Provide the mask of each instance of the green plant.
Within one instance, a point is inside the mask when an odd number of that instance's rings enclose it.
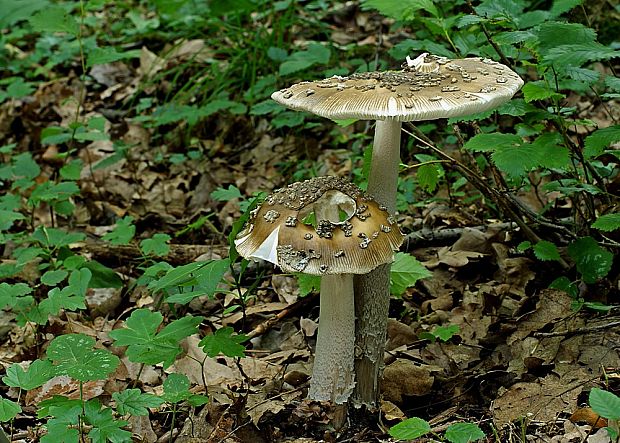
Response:
[[[597,388],[593,388],[590,392],[589,397],[589,404],[593,411],[602,417],[607,419],[608,421],[607,431],[612,441],[617,441],[620,435],[619,425],[620,415],[620,397],[608,391]]]
[[[405,420],[398,424],[391,427],[389,431],[390,435],[398,440],[413,440],[428,434],[432,434],[437,437],[441,438],[442,441],[447,441],[451,443],[465,443],[479,441],[486,436],[477,424],[465,422],[452,424],[446,430],[442,438],[431,430],[430,424],[426,421],[418,417],[414,417]]]

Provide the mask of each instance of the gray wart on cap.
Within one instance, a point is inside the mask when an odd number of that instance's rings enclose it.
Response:
[[[302,82],[271,94],[274,100],[292,109],[307,111],[331,119],[356,119],[412,121],[463,116],[492,109],[509,100],[523,84],[523,80],[507,66],[486,58],[449,59],[425,53],[413,60],[408,57],[402,70],[394,71],[356,73],[345,77],[337,76],[318,81]]]
[[[362,274],[393,260],[393,253],[403,241],[403,236],[391,215],[356,186],[342,178],[328,176],[295,183],[275,191],[252,213],[244,230],[240,232],[235,241],[237,251],[246,258],[260,258],[278,265],[286,272],[300,272],[317,275],[336,274]],[[317,217],[316,226],[304,223],[304,219],[313,211],[316,217],[322,210],[336,205],[343,219],[335,222]]]

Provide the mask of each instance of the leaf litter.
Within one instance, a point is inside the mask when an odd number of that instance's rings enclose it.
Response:
[[[405,291],[401,298],[392,300],[380,411],[387,424],[394,424],[409,415],[426,416],[437,430],[464,417],[504,429],[522,420],[535,424],[526,428],[527,441],[561,441],[545,437],[557,433],[568,441],[586,438],[589,432],[580,422],[592,422],[579,417],[569,419],[583,404],[583,393],[606,375],[620,369],[620,329],[587,329],[619,320],[616,313],[601,317],[571,310],[572,299],[564,292],[540,287],[535,262],[516,253],[504,230],[483,232],[471,227],[480,224],[467,210],[436,208],[416,217],[430,227],[463,227],[462,234],[452,244],[412,249],[406,252],[420,259],[433,275]],[[279,173],[283,157],[294,163],[305,143],[295,136],[273,137],[265,120],[256,123],[256,132],[249,133],[249,124],[238,119],[212,122],[213,127],[203,132],[200,143],[210,156],[164,167],[160,157],[174,155],[182,145],[183,124],[173,129],[165,143],[153,140],[153,131],[111,110],[131,98],[139,84],[191,57],[206,62],[215,56],[202,40],[185,40],[156,53],[143,46],[137,69],[122,61],[92,67],[89,74],[106,89],[87,98],[86,116],[108,118],[108,130],[121,132],[120,140],[133,148],[120,156],[109,140],[92,141],[77,148],[82,163],[78,225],[96,237],[112,230],[118,218],[130,215],[143,221],[138,233],[143,239],[160,230],[173,234],[205,214],[216,213],[212,226],[181,237],[179,249],[197,242],[206,245],[206,251],[190,252],[191,260],[208,251],[220,258],[227,247],[222,235],[242,213],[238,201],[217,202],[209,196],[215,189],[233,184],[247,196],[283,185],[287,181]],[[97,347],[106,348],[122,360],[108,381],[85,381],[82,394],[87,399],[113,395],[137,383],[145,392],[160,393],[167,373],[186,374],[195,392],[210,395],[210,403],[201,409],[184,410],[185,423],[173,431],[177,441],[239,442],[336,440],[337,436],[325,426],[330,416],[319,404],[302,400],[311,371],[318,307],[316,302],[253,337],[245,358],[222,357],[208,358],[199,344],[201,337],[195,334],[182,341],[182,355],[169,368],[151,364],[144,367],[129,361],[107,335],[139,308],[155,306],[156,300],[138,285],[131,291],[91,289],[86,297],[90,316],[62,312],[37,346],[45,348],[56,334],[79,333],[98,339]],[[230,325],[246,333],[301,299],[295,279],[275,273],[268,275],[244,313],[221,314],[228,300],[220,292],[199,307],[211,332]],[[24,127],[19,142],[22,147],[37,145],[35,139],[48,124],[66,124],[74,116],[79,83],[74,76],[44,84],[20,110],[11,104],[1,106],[3,128],[20,118]],[[10,317],[2,327],[4,337],[0,352],[5,369],[14,360],[26,365],[34,359],[32,328],[19,328]],[[60,394],[77,399],[81,392],[75,380],[60,375],[26,394],[24,415],[34,414],[37,403]],[[167,440],[164,414],[156,414],[154,418],[130,417],[132,432],[147,443]],[[126,282],[134,279],[137,266],[130,260],[115,261],[85,242],[84,252],[111,265]],[[348,154],[335,150],[323,154],[325,174],[351,170]],[[57,157],[55,144],[37,147],[44,164],[40,180],[48,180]],[[458,333],[452,340],[429,339],[423,334],[448,325],[458,326]],[[383,435],[379,429],[366,430],[362,424],[347,438],[375,442]],[[337,43],[375,44],[356,35],[333,32]],[[165,92],[167,85],[151,82],[146,91]],[[38,223],[51,224],[47,213],[35,213]],[[358,14],[355,29],[364,28],[366,15]],[[587,440],[591,442],[606,441],[596,433]],[[17,398],[17,392],[9,389],[7,396]]]

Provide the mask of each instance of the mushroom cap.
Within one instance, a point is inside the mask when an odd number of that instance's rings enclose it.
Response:
[[[507,66],[486,58],[450,59],[433,55],[423,54],[414,60],[409,59],[402,70],[396,71],[355,73],[345,77],[337,76],[318,81],[299,83],[271,94],[272,99],[292,109],[306,111],[331,119],[355,119],[413,121],[464,116],[492,109],[509,100],[523,84],[523,80]]]
[[[274,191],[262,204],[253,211],[244,229],[239,233],[235,242],[238,253],[247,258],[267,260],[279,266],[286,272],[301,272],[315,275],[338,274],[365,274],[380,265],[393,262],[393,253],[402,243],[403,237],[393,217],[382,207],[355,185],[339,177],[326,176],[295,183]],[[317,205],[335,205],[346,215],[342,221],[319,220],[316,227],[302,221],[313,211],[317,214],[320,210]]]

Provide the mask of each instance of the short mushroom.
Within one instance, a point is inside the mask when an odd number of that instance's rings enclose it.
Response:
[[[403,236],[391,215],[381,206],[356,186],[342,178],[326,176],[295,183],[275,191],[252,213],[244,230],[240,232],[235,241],[237,251],[246,258],[263,259],[273,263],[288,272],[298,272],[321,276],[319,329],[313,370],[308,397],[313,400],[330,401],[337,405],[345,404],[354,389],[354,356],[355,322],[353,283],[353,274],[367,273],[378,266],[393,261],[393,253],[403,241]],[[312,212],[315,217],[315,225],[304,222]]]
[[[346,76],[334,76],[325,80],[299,83],[271,94],[274,100],[292,109],[302,110],[332,119],[359,119],[376,120],[373,150],[367,192],[391,212],[395,211],[400,150],[400,133],[402,122],[464,116],[492,109],[509,100],[523,84],[521,77],[504,65],[486,58],[450,59],[425,53],[414,59],[408,58],[402,70],[394,71],[357,73]],[[356,400],[373,407],[378,397],[378,380],[385,340],[389,298],[389,264],[378,268],[369,274],[356,277],[355,284],[358,325],[356,346],[361,349],[361,357],[356,360],[358,383],[356,387]]]

